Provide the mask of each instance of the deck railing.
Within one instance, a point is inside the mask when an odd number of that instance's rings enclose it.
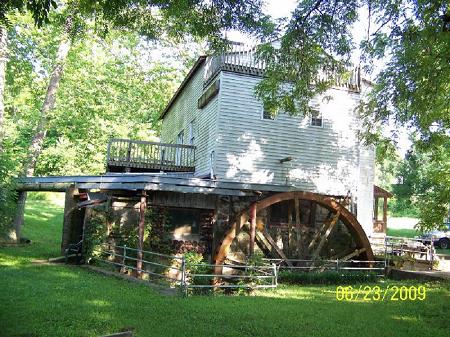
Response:
[[[257,50],[256,46],[240,45],[233,45],[231,51],[217,55],[211,56],[207,58],[204,80],[204,87],[208,86],[217,73],[222,70],[261,76],[266,68],[266,63],[257,57]],[[336,87],[344,87],[356,91],[360,90],[361,79],[360,68],[355,66],[353,69],[348,69],[348,76],[343,77],[338,75],[334,72],[323,72],[319,73],[319,81],[332,81]]]
[[[178,144],[168,144],[164,143],[143,141],[124,139],[111,139],[108,144],[107,155],[107,161],[108,171],[135,171],[133,172],[158,171],[191,172],[195,171],[195,146]]]

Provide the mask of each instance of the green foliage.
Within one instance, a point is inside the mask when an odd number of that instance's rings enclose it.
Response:
[[[15,187],[15,182],[11,174],[13,164],[8,155],[0,150],[0,238],[1,238],[9,234],[12,229],[12,220],[14,215],[16,194]]]
[[[323,92],[332,85],[332,81],[323,81],[320,77],[322,73],[345,73],[345,62],[349,57],[351,50],[351,26],[357,19],[358,1],[299,1],[296,9],[289,20],[279,23],[266,43],[261,45],[258,50],[259,57],[267,64],[265,77],[257,86],[256,93],[262,100],[266,108],[272,112],[283,111],[292,114],[309,114],[309,103],[312,97]],[[315,84],[314,88],[310,87],[313,82]],[[280,43],[274,44],[274,39]]]
[[[108,212],[102,207],[91,208],[91,213],[89,219],[86,223],[84,230],[84,235],[82,248],[83,250],[83,256],[88,257],[96,255],[95,251],[102,249],[101,245],[106,242],[107,232],[107,223],[111,220]]]
[[[7,16],[8,13],[17,10],[22,12],[26,10],[30,12],[37,26],[40,26],[44,23],[48,23],[48,17],[51,10],[57,7],[57,2],[53,0],[3,0],[0,9],[0,25],[10,25],[11,23]]]
[[[423,227],[434,228],[440,223],[449,203],[450,185],[448,180],[450,112],[449,108],[450,70],[448,59],[450,52],[450,9],[446,1],[371,1],[367,0],[335,1],[321,1],[305,0],[298,3],[290,18],[281,20],[259,50],[259,56],[267,65],[266,75],[257,88],[256,93],[270,112],[284,111],[293,114],[308,114],[310,98],[323,93],[334,84],[332,80],[320,81],[321,74],[334,73],[339,77],[345,78],[347,61],[355,48],[349,31],[364,8],[369,13],[366,38],[360,44],[364,69],[369,73],[373,70],[375,61],[383,60],[386,64],[375,77],[374,85],[369,95],[364,96],[359,107],[359,111],[364,120],[363,135],[366,143],[386,143],[387,139],[382,136],[381,128],[394,125],[390,141],[397,139],[399,128],[406,127],[428,161],[423,170],[423,181],[427,183],[426,191],[420,194],[420,215]]]
[[[194,252],[188,252],[184,255],[185,259],[186,267],[188,277],[187,282],[194,285],[210,285],[213,279],[210,277],[195,276],[195,274],[207,274],[212,275],[214,272],[213,268],[206,262],[201,254]],[[207,294],[212,292],[211,288],[194,288],[191,290],[193,294]]]
[[[313,272],[300,272],[284,271],[280,271],[278,275],[278,280],[280,283],[293,284],[333,284],[337,285],[361,283],[372,282],[377,281],[377,277],[376,273],[372,272],[339,272],[335,271]]]
[[[167,214],[167,210],[163,208],[152,207],[147,209],[146,208],[145,219],[145,234],[144,249],[147,250],[165,254],[171,255],[175,253],[174,248],[172,242],[171,234],[170,234],[173,227]]]
[[[55,109],[49,113],[46,136],[42,152],[37,162],[36,175],[100,174],[104,172],[106,146],[110,137],[156,140],[159,128],[158,117],[180,80],[190,55],[176,49],[162,62],[152,61],[154,45],[146,44],[134,33],[111,31],[104,40],[95,35],[93,24],[87,21],[83,38],[75,40],[65,66],[63,77],[57,92],[57,103]],[[14,26],[8,30],[10,57],[7,65],[5,99],[5,135],[9,153],[17,162],[11,174],[18,174],[22,168],[18,163],[24,162],[29,144],[40,116],[40,110],[61,34],[61,23],[55,19],[40,29],[35,28],[30,16],[13,16]]]

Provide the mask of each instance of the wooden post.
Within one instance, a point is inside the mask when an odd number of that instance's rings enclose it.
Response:
[[[378,198],[379,197],[375,196],[374,214],[374,220],[377,221],[378,221]]]
[[[142,264],[143,254],[142,249],[143,251],[144,238],[145,216],[145,212],[147,205],[146,191],[142,191],[140,206],[140,215],[138,229],[138,243],[137,260],[136,265],[138,278],[142,276]]]
[[[309,224],[312,227],[316,226],[315,225],[316,219],[316,208],[317,204],[314,202],[310,202],[310,207]]]
[[[388,197],[384,196],[383,213],[383,232],[386,232],[387,224],[387,198]]]
[[[300,257],[302,251],[301,247],[301,243],[300,224],[300,220],[301,222],[300,215],[300,205],[299,198],[296,196],[294,201],[295,205],[295,215],[296,235],[296,253],[297,257]]]
[[[66,190],[65,197],[65,203],[64,212],[62,233],[61,248],[61,254],[64,255],[65,251],[69,244],[79,242],[83,235],[84,230],[83,229],[85,217],[85,208],[77,209],[77,201],[78,201],[76,196],[79,192],[77,188],[71,186]]]
[[[256,203],[253,203],[250,207],[250,233],[249,252],[249,256],[251,256],[254,254],[254,250],[256,231]]]

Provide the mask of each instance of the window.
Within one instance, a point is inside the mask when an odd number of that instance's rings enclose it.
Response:
[[[175,164],[175,165],[180,166],[182,165],[182,153],[181,148],[177,147],[176,149]],[[178,135],[177,140],[177,144],[183,144],[184,140],[184,130],[182,130]]]
[[[275,117],[271,112],[264,108],[264,105],[262,108],[262,119],[269,120],[274,120],[275,118]]]
[[[315,110],[313,109],[311,110],[311,114],[310,125],[312,126],[321,127],[323,126],[322,121],[322,115],[319,110]]]
[[[189,137],[188,142],[189,140],[189,145],[194,145],[195,141],[195,120],[192,120],[189,125]]]
[[[184,130],[183,130],[178,134],[177,139],[177,144],[183,144],[184,142]]]

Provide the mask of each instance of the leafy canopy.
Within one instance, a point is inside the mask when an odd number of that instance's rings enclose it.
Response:
[[[367,14],[367,37],[361,42],[362,62],[366,71],[371,73],[375,61],[383,60],[386,66],[376,75],[372,91],[361,103],[359,111],[364,118],[364,138],[367,143],[385,142],[380,131],[383,126],[391,124],[407,127],[420,153],[426,160],[420,170],[429,187],[421,194],[422,210],[422,226],[429,228],[439,226],[448,210],[450,188],[448,163],[450,155],[450,5],[447,1],[377,0],[301,0],[289,19],[280,21],[259,50],[259,57],[267,63],[267,75],[257,87],[257,93],[267,107],[274,111],[280,110],[295,114],[307,114],[309,101],[316,94],[324,92],[333,85],[332,81],[321,81],[321,74],[332,72],[345,77],[351,55],[356,49],[350,30],[352,25],[359,19],[363,8]]]

